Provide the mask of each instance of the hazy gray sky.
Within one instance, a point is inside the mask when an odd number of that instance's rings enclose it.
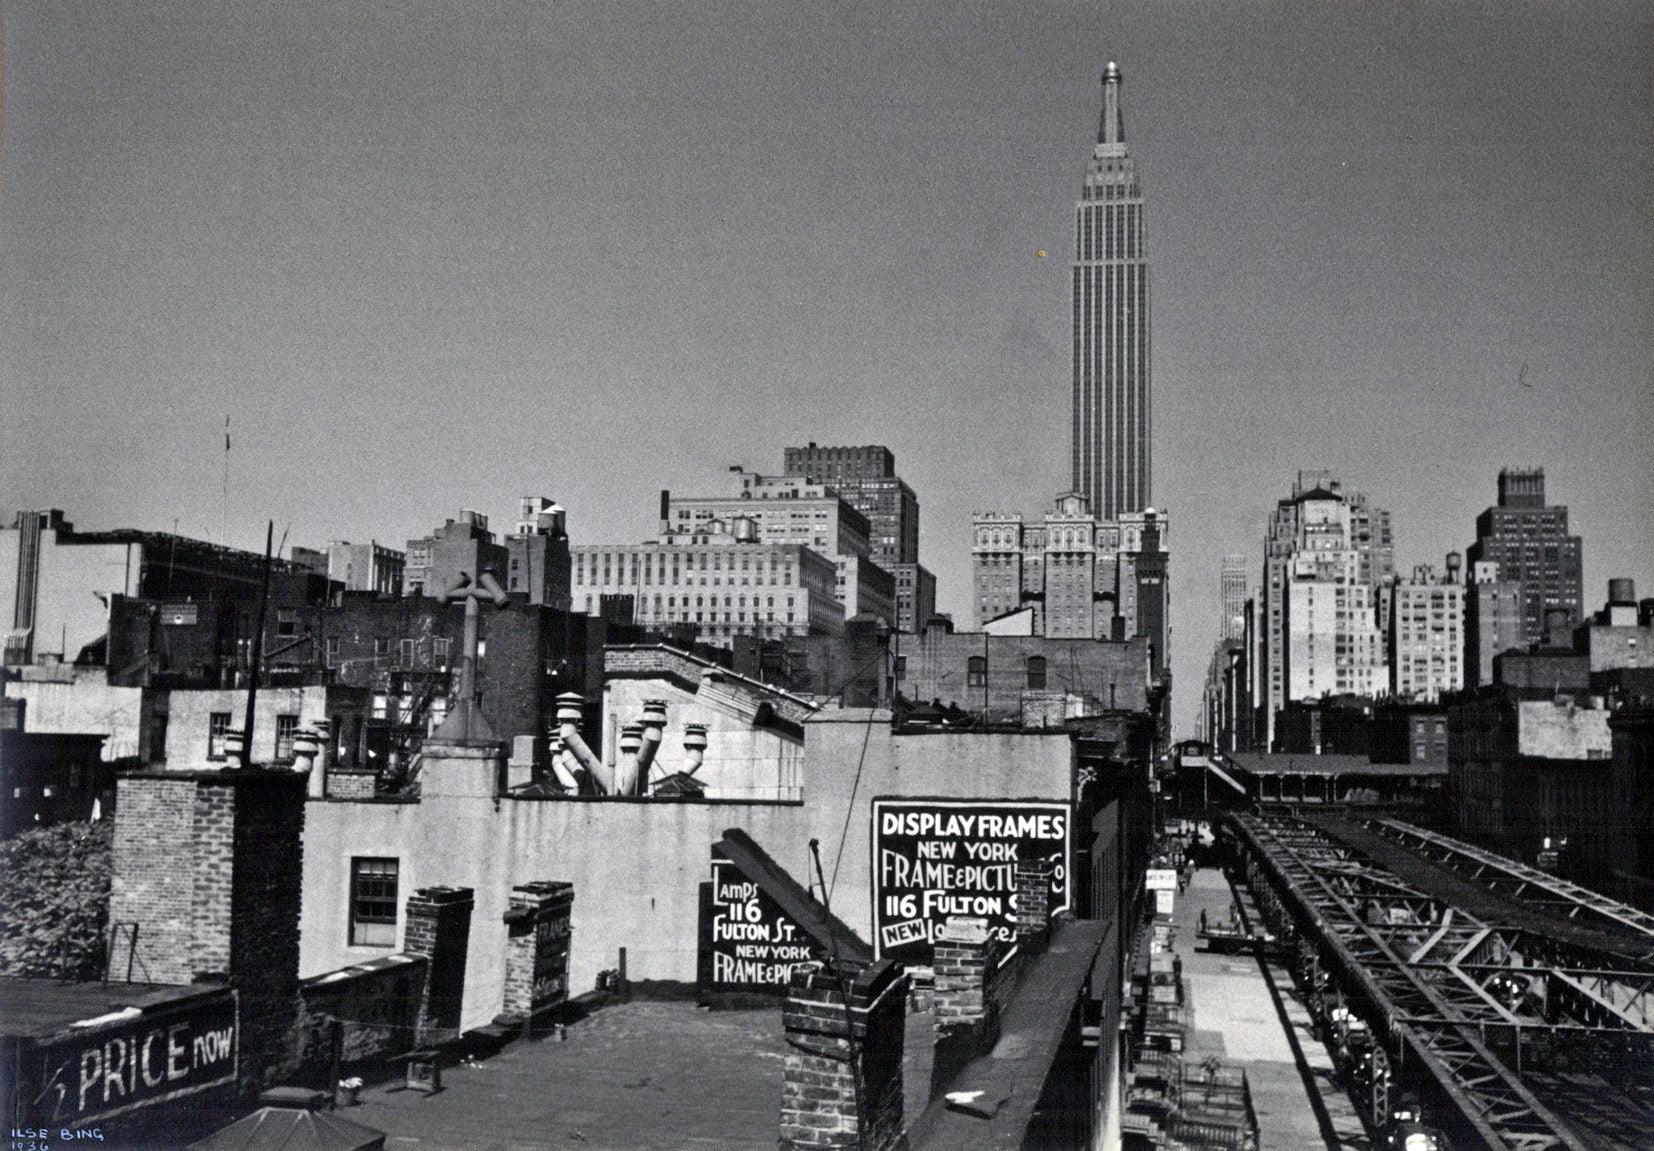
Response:
[[[1154,363],[1155,503],[1172,515],[1175,715],[1187,731],[1216,629],[1220,556],[1245,551],[1259,568],[1264,521],[1299,467],[1329,467],[1394,513],[1401,567],[1465,546],[1503,464],[1540,464],[1585,541],[1587,603],[1599,605],[1608,576],[1629,574],[1654,595],[1654,155],[1651,4],[636,4],[100,3],[13,0],[5,6],[0,205],[0,508],[62,506],[80,526],[220,531],[223,414],[233,413],[229,543],[258,548],[266,517],[298,544],[373,537],[398,545],[467,506],[508,522],[519,494],[548,494],[567,505],[576,542],[632,541],[653,532],[657,489],[718,493],[731,463],[776,472],[788,443],[889,444],[923,504],[921,559],[939,575],[941,607],[969,620],[968,524],[974,508],[1042,510],[1068,482],[1071,212],[1096,126],[1103,63],[1122,65],[1126,130],[1148,200]]]

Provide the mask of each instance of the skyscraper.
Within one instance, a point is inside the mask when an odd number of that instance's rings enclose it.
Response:
[[[1245,628],[1245,612],[1248,580],[1247,557],[1241,553],[1223,556],[1221,575],[1221,607],[1222,613],[1220,639],[1225,640],[1237,640],[1242,638]]]
[[[1393,572],[1393,546],[1389,512],[1370,505],[1361,493],[1344,494],[1340,482],[1328,472],[1299,472],[1290,498],[1279,501],[1270,521],[1266,542],[1261,626],[1263,643],[1257,701],[1264,711],[1260,731],[1273,747],[1277,714],[1290,701],[1318,699],[1328,694],[1380,695],[1389,685],[1383,620],[1379,619],[1379,591],[1390,583]]]
[[[1480,562],[1497,562],[1499,580],[1520,585],[1524,623],[1522,643],[1538,643],[1544,636],[1546,608],[1566,609],[1570,629],[1581,621],[1583,603],[1581,537],[1569,534],[1567,506],[1547,505],[1543,467],[1530,470],[1504,469],[1498,475],[1498,504],[1483,511],[1476,520],[1476,539],[1466,553],[1472,574]]]
[[[1121,513],[1144,511],[1150,499],[1151,450],[1149,294],[1142,195],[1134,165],[1126,150],[1120,104],[1121,72],[1111,61],[1102,76],[1103,106],[1095,149],[1089,162],[1075,216],[1075,253],[1072,274],[1073,380],[1072,487],[1089,499],[1092,513],[1102,520],[1115,520]]]

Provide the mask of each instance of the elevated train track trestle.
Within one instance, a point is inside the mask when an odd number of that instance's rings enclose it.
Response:
[[[1314,1015],[1321,1020],[1360,1018],[1374,1039],[1362,1088],[1377,1122],[1402,1089],[1419,1094],[1434,1122],[1451,1133],[1455,1151],[1480,1147],[1518,1151],[1654,1148],[1654,920],[1597,895],[1521,872],[1521,865],[1398,821],[1232,813],[1223,832],[1266,923],[1284,949]]]

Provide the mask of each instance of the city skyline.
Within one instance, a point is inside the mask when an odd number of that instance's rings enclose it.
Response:
[[[887,443],[926,510],[921,555],[938,576],[939,608],[968,619],[970,511],[1043,507],[1071,478],[1060,448],[1070,407],[1069,300],[1062,259],[1075,198],[1074,157],[1091,143],[1099,71],[1113,58],[1131,79],[1133,151],[1156,203],[1147,225],[1155,255],[1156,504],[1173,516],[1174,716],[1187,733],[1218,622],[1221,556],[1257,552],[1274,496],[1298,469],[1328,468],[1395,514],[1398,569],[1468,547],[1501,467],[1541,466],[1584,543],[1584,606],[1594,608],[1612,575],[1652,586],[1649,289],[1648,9],[1634,5],[1573,14],[1522,5],[1491,20],[1470,8],[1240,11],[1150,5],[1127,15],[1085,9],[819,12],[644,9],[625,22],[593,9],[438,11],[416,29],[343,8],[123,11],[104,19],[18,4],[5,20],[0,376],[20,418],[0,432],[0,497],[8,507],[60,507],[86,528],[170,528],[255,549],[266,517],[303,545],[374,538],[400,545],[464,506],[503,514],[525,493],[556,497],[577,543],[649,538],[657,488],[712,493],[731,462],[766,467],[786,443]],[[228,410],[235,443],[226,509],[220,434]]]

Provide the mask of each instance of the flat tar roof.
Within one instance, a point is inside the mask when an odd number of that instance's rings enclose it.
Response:
[[[142,1010],[194,999],[206,999],[227,994],[228,988],[217,985],[178,985],[118,982],[79,983],[0,976],[0,1034],[13,1038],[43,1039],[58,1034],[76,1023],[134,1008]]]

